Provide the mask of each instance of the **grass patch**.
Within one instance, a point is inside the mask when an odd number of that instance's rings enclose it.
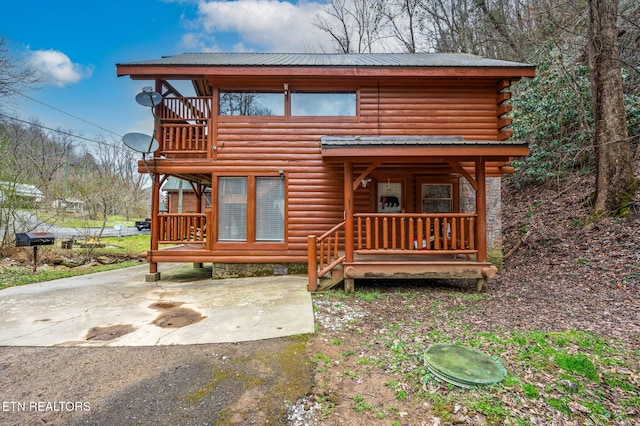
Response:
[[[530,424],[519,410],[520,404],[546,406],[546,415],[554,416],[556,412],[580,425],[584,420],[597,424],[607,424],[613,421],[627,424],[633,415],[627,408],[638,402],[638,389],[632,372],[640,354],[626,351],[611,341],[580,331],[552,332],[533,331],[521,333],[475,332],[471,329],[456,327],[464,332],[464,338],[454,340],[462,344],[470,344],[484,352],[500,357],[509,373],[501,383],[491,386],[463,390],[435,379],[422,366],[424,349],[442,338],[428,339],[427,343],[412,334],[403,333],[404,328],[393,324],[386,326],[384,337],[375,336],[384,349],[380,356],[381,363],[372,364],[366,356],[358,359],[391,376],[383,385],[392,390],[396,403],[410,404],[412,394],[429,406],[429,412],[445,422],[455,422],[454,407],[466,407],[471,418],[474,412],[485,416],[489,424]],[[429,327],[416,335],[424,338],[429,335]],[[614,402],[603,396],[613,394],[620,398]],[[544,415],[537,420],[545,421]]]
[[[385,296],[378,290],[373,290],[375,291],[356,291],[355,293],[355,297],[364,301],[369,302],[373,302],[378,300],[382,300]]]
[[[576,354],[558,353],[555,357],[555,363],[561,368],[566,371],[580,375],[593,381],[598,380],[598,373],[594,364],[583,354]]]
[[[57,219],[53,222],[49,222],[53,225],[62,226],[69,228],[74,228],[80,231],[90,228],[102,228],[103,224],[107,228],[111,228],[116,225],[121,224],[128,228],[134,226],[136,220],[141,220],[144,218],[136,218],[128,219],[123,216],[108,216],[106,223],[101,219],[97,220],[68,216],[66,217]]]
[[[0,289],[9,287],[36,283],[106,271],[140,265],[142,261],[139,255],[149,249],[150,235],[136,235],[125,237],[109,237],[101,238],[100,242],[106,245],[102,248],[81,248],[77,246],[70,251],[52,247],[43,247],[39,252],[39,258],[48,263],[55,258],[68,258],[81,259],[80,263],[103,256],[116,258],[115,263],[109,264],[60,269],[50,269],[42,268],[40,264],[37,271],[33,272],[31,265],[19,266],[12,266],[3,268],[0,274]]]
[[[92,273],[101,272],[140,265],[141,261],[127,261],[114,264],[96,266],[89,268],[75,268],[63,270],[40,270],[34,273],[27,267],[10,267],[3,270],[0,279],[0,289],[16,286],[48,281],[58,279],[84,275]]]
[[[364,397],[360,396],[361,395],[357,395],[353,397],[354,403],[354,409],[357,413],[361,413],[365,411],[368,411],[373,409],[373,405],[365,400]]]

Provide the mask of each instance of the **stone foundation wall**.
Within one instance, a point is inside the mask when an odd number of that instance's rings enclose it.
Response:
[[[307,274],[307,264],[292,263],[288,264],[258,263],[214,263],[212,269],[212,278],[217,279],[234,278],[282,275]]]
[[[486,184],[487,210],[487,248],[489,260],[500,266],[502,254],[502,229],[501,212],[502,208],[501,195],[501,177],[486,177]],[[464,213],[475,213],[475,191],[466,179],[460,179],[460,210]]]

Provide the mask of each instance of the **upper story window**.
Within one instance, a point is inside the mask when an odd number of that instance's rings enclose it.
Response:
[[[313,92],[293,91],[291,94],[291,116],[356,116],[356,110],[357,98],[355,92]]]
[[[283,92],[274,93],[243,91],[221,91],[219,97],[219,115],[224,116],[284,116],[284,109],[285,100]]]

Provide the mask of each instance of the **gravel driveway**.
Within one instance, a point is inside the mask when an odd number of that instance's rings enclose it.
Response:
[[[82,425],[93,424],[130,425],[139,424],[172,425],[255,424],[278,423],[286,414],[286,407],[300,397],[309,393],[312,385],[312,366],[305,354],[307,335],[241,343],[154,347],[101,348],[35,347],[0,347],[0,425]]]

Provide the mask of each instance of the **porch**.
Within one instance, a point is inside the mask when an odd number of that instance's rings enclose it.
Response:
[[[353,291],[354,279],[363,278],[472,278],[477,280],[478,292],[486,287],[486,280],[495,276],[497,268],[489,262],[478,260],[477,233],[477,214],[454,213],[427,214],[423,213],[361,213],[353,215],[354,228],[351,238],[346,234],[347,219],[319,237],[308,236],[309,291],[315,291],[328,289],[344,280],[346,292]]]
[[[309,267],[309,291],[325,289],[344,281],[345,292],[353,291],[355,278],[471,278],[476,280],[478,292],[486,289],[487,280],[497,275],[497,268],[487,260],[487,173],[499,176],[507,172],[508,164],[512,157],[526,155],[528,149],[525,144],[512,141],[473,141],[458,137],[322,137],[322,154],[325,161],[343,164],[344,221],[319,237],[308,236]],[[476,194],[472,213],[460,211],[451,192],[445,198],[450,201],[447,206],[431,204],[429,198],[422,198],[423,203],[402,203],[403,193],[393,194],[393,204],[401,212],[390,212],[380,205],[377,213],[360,213],[355,210],[355,192],[378,172],[378,178],[385,175],[385,168],[393,170],[412,169],[414,174],[429,171],[441,179],[465,179]],[[434,179],[416,179],[422,188],[431,189]],[[388,178],[385,193],[389,192],[391,183]]]

